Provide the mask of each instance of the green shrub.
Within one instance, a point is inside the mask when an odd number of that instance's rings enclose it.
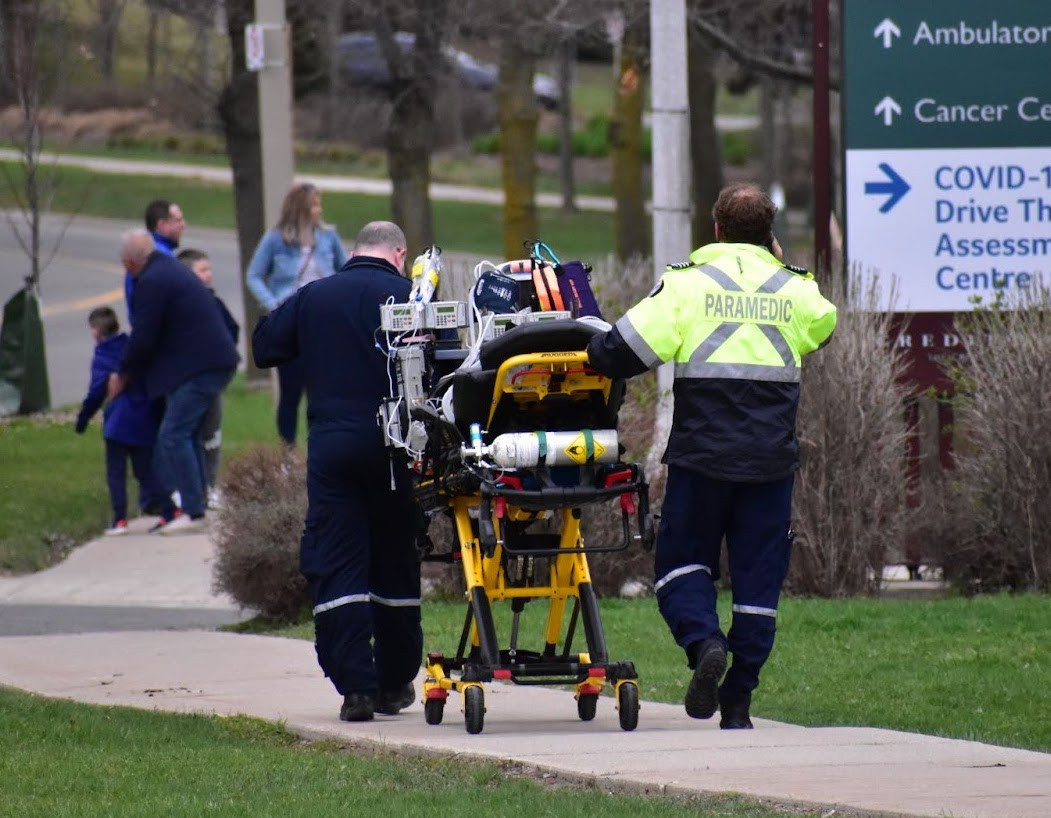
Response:
[[[610,149],[610,141],[609,136],[610,124],[609,117],[597,114],[589,119],[584,129],[573,134],[573,151],[575,156],[594,157],[601,157],[608,156]]]
[[[216,588],[229,594],[240,604],[276,621],[295,621],[309,602],[308,585],[298,570],[299,546],[307,505],[305,463],[295,451],[271,446],[257,445],[241,452],[226,461],[220,487],[224,501],[213,530],[217,551],[214,575]]]
[[[749,131],[728,131],[721,134],[721,143],[722,157],[725,163],[737,167],[743,166],[758,155],[758,146],[755,132]]]
[[[471,140],[471,149],[473,153],[489,155],[498,154],[500,150],[500,136],[498,132],[478,135]]]

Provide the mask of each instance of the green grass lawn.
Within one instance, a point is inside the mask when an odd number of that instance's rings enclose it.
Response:
[[[141,203],[150,191],[163,191],[166,198],[179,203],[193,225],[216,228],[234,229],[235,221],[232,188],[226,185],[175,177],[145,177],[130,175],[97,174],[77,168],[59,168],[52,211],[129,220],[141,211]],[[501,208],[484,204],[435,201],[433,205],[436,240],[446,250],[475,253],[481,257],[502,255],[503,217]],[[540,237],[564,258],[604,259],[613,248],[612,217],[609,213],[581,212],[567,214],[553,209],[539,209]],[[336,226],[345,238],[351,237],[369,220],[390,218],[390,197],[329,192],[324,195],[325,219]],[[16,207],[11,191],[0,184],[0,208]],[[4,163],[14,173],[17,167],[12,163]]]
[[[786,598],[780,606],[777,643],[753,702],[753,715],[810,726],[876,726],[1051,752],[1051,721],[1041,715],[1051,680],[1051,598],[1036,595],[996,596],[926,600],[861,599],[837,600]],[[653,600],[606,599],[600,605],[611,660],[631,659],[639,670],[641,699],[681,703],[689,677],[682,651],[673,642]],[[427,601],[423,609],[426,650],[455,654],[466,608],[460,603]],[[539,649],[541,604],[532,604],[523,620],[521,648]],[[494,608],[500,642],[506,642],[510,617],[504,604]],[[280,634],[313,639],[311,624],[281,630]],[[729,624],[729,598],[721,594],[721,619]]]
[[[0,814],[14,816],[203,816],[348,816],[373,814],[379,804],[386,815],[571,816],[599,812],[612,818],[686,818],[768,818],[818,814],[769,810],[750,800],[728,796],[681,799],[612,794],[597,786],[539,783],[511,764],[475,763],[449,757],[403,756],[383,751],[349,751],[332,741],[306,743],[277,725],[243,717],[169,715],[129,709],[92,707],[0,690]]]

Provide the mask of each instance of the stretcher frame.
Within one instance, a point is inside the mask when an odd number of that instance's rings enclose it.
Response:
[[[424,714],[428,724],[441,724],[450,691],[460,694],[467,733],[481,733],[486,711],[484,685],[498,679],[521,685],[573,685],[580,720],[593,720],[603,689],[612,687],[621,728],[630,731],[637,727],[639,707],[638,676],[632,661],[610,661],[596,595],[591,580],[587,557],[588,553],[625,550],[635,540],[651,546],[653,537],[646,482],[640,466],[619,463],[599,468],[585,461],[579,470],[588,481],[583,485],[555,485],[544,467],[524,470],[529,478],[543,478],[540,487],[525,488],[518,469],[472,469],[472,479],[460,473],[442,481],[441,490],[424,481],[421,487],[435,506],[444,504],[453,521],[455,541],[450,561],[460,563],[466,585],[467,613],[455,656],[428,652],[423,689]],[[543,401],[555,393],[565,400],[589,400],[598,393],[608,402],[613,382],[589,368],[585,351],[516,354],[499,364],[486,421],[492,424],[503,401],[513,401],[516,409],[543,417]],[[620,498],[623,538],[619,544],[586,545],[580,529],[581,505]],[[527,602],[548,601],[541,649],[520,648],[520,618]],[[512,616],[505,648],[501,646],[493,613],[494,603],[509,603]],[[522,532],[539,520],[555,518],[559,531],[530,541]],[[574,646],[578,627],[583,630],[583,650]],[[638,535],[632,533],[629,518],[638,517]]]

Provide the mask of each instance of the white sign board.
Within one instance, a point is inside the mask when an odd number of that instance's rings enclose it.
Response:
[[[266,66],[265,29],[264,24],[252,23],[245,26],[245,44],[246,66],[249,71],[257,72],[263,70]]]
[[[1028,287],[1041,278],[1051,284],[1051,150],[1036,148],[963,149],[887,149],[847,151],[845,175],[857,182],[848,186],[846,206],[849,214],[848,246],[850,259],[866,282],[876,276],[884,286],[894,279],[897,289],[895,311],[920,312],[967,311],[979,303],[988,305],[1001,292],[1008,298],[1012,291]]]
[[[893,281],[897,298],[880,306],[902,312],[962,312],[1005,296],[1008,302],[1041,281],[1051,286],[1051,3],[1025,0],[844,0],[843,103],[845,165],[846,250],[851,269],[864,283],[879,275],[885,297]]]

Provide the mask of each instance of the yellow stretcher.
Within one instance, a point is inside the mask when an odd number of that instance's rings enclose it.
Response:
[[[650,546],[653,536],[646,485],[641,467],[621,462],[614,426],[624,387],[590,369],[584,349],[595,329],[568,319],[519,327],[482,346],[479,369],[454,372],[436,390],[452,389],[453,419],[417,414],[428,426],[429,441],[418,489],[419,500],[429,513],[451,515],[455,534],[448,553],[429,556],[461,564],[466,585],[467,613],[456,656],[428,653],[423,691],[426,722],[440,725],[450,690],[461,694],[467,733],[480,733],[486,712],[484,684],[497,679],[518,684],[575,685],[578,718],[593,720],[603,688],[613,687],[621,728],[632,731],[637,725],[639,706],[638,678],[632,661],[610,661],[587,558],[588,552],[625,550],[634,539]],[[620,501],[623,537],[618,543],[586,543],[579,529],[582,505]],[[542,638],[529,649],[520,643],[523,610],[547,601]],[[510,608],[510,624],[500,634],[493,616],[496,608]],[[583,645],[574,645],[579,625],[583,631]],[[637,535],[632,533],[631,516],[638,517]]]

